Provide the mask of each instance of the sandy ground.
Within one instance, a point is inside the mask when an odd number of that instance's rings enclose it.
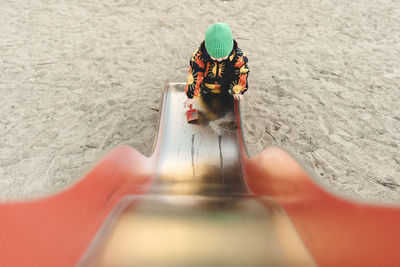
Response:
[[[400,1],[342,0],[333,5],[330,1],[237,1],[162,1],[101,1],[3,0],[0,7],[0,199],[8,200],[32,198],[58,191],[74,182],[107,151],[118,145],[127,144],[150,156],[156,131],[161,88],[165,80],[186,81],[189,58],[202,40],[207,26],[218,21],[228,22],[239,45],[247,54],[251,71],[249,79],[250,88],[242,105],[245,135],[249,154],[254,156],[268,146],[277,145],[284,147],[304,163],[319,181],[328,185],[334,191],[359,200],[400,203]]]

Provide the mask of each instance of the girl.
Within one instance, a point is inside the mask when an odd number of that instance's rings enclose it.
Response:
[[[231,94],[237,100],[242,100],[244,92],[248,90],[248,82],[247,82],[249,70],[247,65],[248,59],[239,47],[233,37],[230,27],[225,23],[218,23],[210,25],[205,33],[205,39],[197,50],[195,51],[190,60],[189,75],[187,84],[185,90],[188,99],[184,102],[184,106],[188,107],[195,102],[195,97],[200,95],[225,94]]]

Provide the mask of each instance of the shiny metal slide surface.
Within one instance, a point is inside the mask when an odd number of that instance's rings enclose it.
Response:
[[[110,219],[105,224],[81,262],[81,266],[165,266],[313,266],[314,262],[303,245],[285,213],[278,203],[267,197],[255,197],[248,191],[241,166],[237,126],[233,99],[228,95],[221,95],[199,98],[195,107],[199,114],[199,120],[193,123],[187,123],[185,111],[182,104],[185,99],[183,84],[171,84],[165,92],[163,109],[164,117],[158,141],[160,149],[154,181],[148,195],[126,197],[115,209]]]
[[[400,238],[400,207],[359,203],[338,197],[316,181],[292,155],[278,147],[270,147],[251,159],[247,155],[241,129],[240,105],[228,96],[201,97],[194,106],[199,112],[199,121],[188,124],[182,104],[185,98],[183,84],[166,83],[163,90],[157,135],[152,155],[147,158],[130,146],[120,146],[109,152],[81,179],[63,191],[40,199],[28,201],[0,203],[0,266],[42,266],[46,267],[95,266],[322,266],[376,266],[395,267],[400,266],[399,242]]]

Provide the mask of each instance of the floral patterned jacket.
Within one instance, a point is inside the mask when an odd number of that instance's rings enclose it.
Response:
[[[206,50],[204,41],[200,46],[193,54],[190,60],[189,74],[185,92],[188,98],[192,98],[201,94],[220,93],[228,93],[233,94],[238,93],[242,94],[248,90],[248,75],[249,71],[247,63],[248,59],[239,47],[235,40],[232,52],[226,60],[219,62],[212,60]]]

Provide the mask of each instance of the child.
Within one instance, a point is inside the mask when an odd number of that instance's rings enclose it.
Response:
[[[205,36],[205,40],[195,52],[190,59],[189,76],[185,91],[187,99],[184,103],[185,108],[191,106],[195,101],[194,97],[201,95],[224,94],[228,93],[233,95],[234,99],[242,101],[244,92],[248,90],[248,84],[247,80],[249,70],[247,65],[248,59],[239,47],[234,39],[230,27],[225,23],[216,23],[208,27]]]

